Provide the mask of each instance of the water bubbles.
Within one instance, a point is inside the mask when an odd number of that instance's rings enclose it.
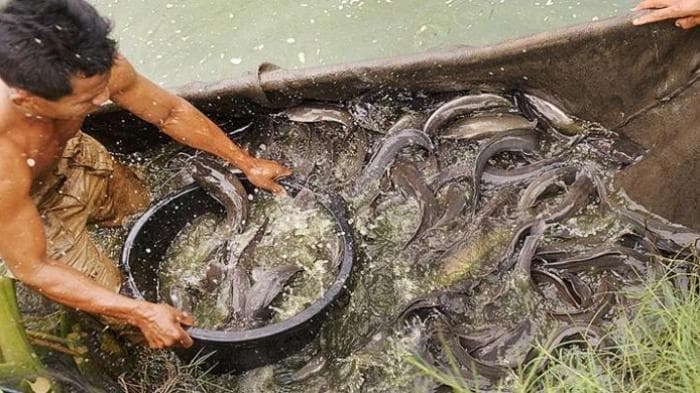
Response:
[[[242,58],[238,57],[234,57],[230,59],[230,63],[236,65],[241,64],[242,62]]]

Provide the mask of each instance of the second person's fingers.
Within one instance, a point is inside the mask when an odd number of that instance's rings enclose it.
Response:
[[[690,17],[682,18],[677,20],[676,22],[676,26],[680,27],[687,30],[695,27],[699,25],[700,25],[700,16],[692,16]]]
[[[679,15],[677,10],[671,7],[667,8],[664,8],[653,11],[633,20],[633,24],[640,25],[664,20],[674,18],[681,17],[684,15]]]
[[[661,8],[669,6],[675,3],[678,0],[646,0],[639,3],[634,9],[635,10],[648,9]]]

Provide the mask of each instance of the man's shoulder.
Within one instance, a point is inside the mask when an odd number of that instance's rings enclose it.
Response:
[[[0,174],[5,171],[9,169],[21,160],[24,153],[22,149],[10,138],[5,134],[0,134]]]
[[[12,140],[5,135],[0,134],[0,193],[3,193],[20,191],[24,192],[26,188],[30,186],[31,182],[31,171],[27,163],[26,153]]]

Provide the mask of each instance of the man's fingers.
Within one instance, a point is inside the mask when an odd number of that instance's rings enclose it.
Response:
[[[278,179],[292,175],[292,173],[290,169],[285,167],[283,167],[283,169],[279,171],[276,177],[275,176],[276,181]]]
[[[692,16],[690,17],[682,18],[677,20],[676,22],[676,26],[680,27],[687,30],[695,27],[699,25],[700,25],[700,16]]]
[[[662,8],[671,5],[678,0],[646,0],[639,3],[634,9],[635,10],[649,9]]]
[[[177,320],[180,324],[188,326],[192,326],[194,325],[194,321],[193,317],[189,314],[185,312],[181,312],[179,316],[178,315]]]
[[[278,196],[286,196],[287,194],[286,189],[285,191],[284,187],[277,183],[272,182],[268,185],[267,189],[274,194]]]
[[[187,348],[191,347],[194,343],[192,338],[183,330],[181,338],[179,341],[179,343],[182,347]]]
[[[159,349],[163,348],[163,343],[161,339],[157,336],[149,333],[144,334],[144,335],[148,344],[150,348],[155,349]]]
[[[681,16],[676,8],[672,7],[669,7],[656,10],[648,13],[638,18],[633,20],[633,24],[640,25],[664,20],[674,18]]]

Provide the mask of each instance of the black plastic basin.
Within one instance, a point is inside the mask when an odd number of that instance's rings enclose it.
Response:
[[[251,330],[228,332],[190,327],[188,331],[195,343],[190,349],[176,349],[177,354],[186,362],[198,356],[205,356],[204,366],[216,373],[238,372],[262,366],[279,360],[301,349],[315,337],[331,308],[340,304],[339,300],[346,291],[346,284],[353,270],[354,244],[347,218],[346,204],[339,196],[330,194],[317,194],[317,199],[334,217],[343,245],[343,253],[337,276],[322,298],[300,313],[284,321]],[[122,252],[122,262],[127,272],[127,277],[123,292],[133,297],[154,302],[160,301],[158,288],[160,267],[168,247],[182,228],[199,215],[214,211],[223,211],[223,207],[197,185],[191,185],[162,199],[141,216],[131,229]],[[300,189],[293,185],[287,185],[293,195]]]

